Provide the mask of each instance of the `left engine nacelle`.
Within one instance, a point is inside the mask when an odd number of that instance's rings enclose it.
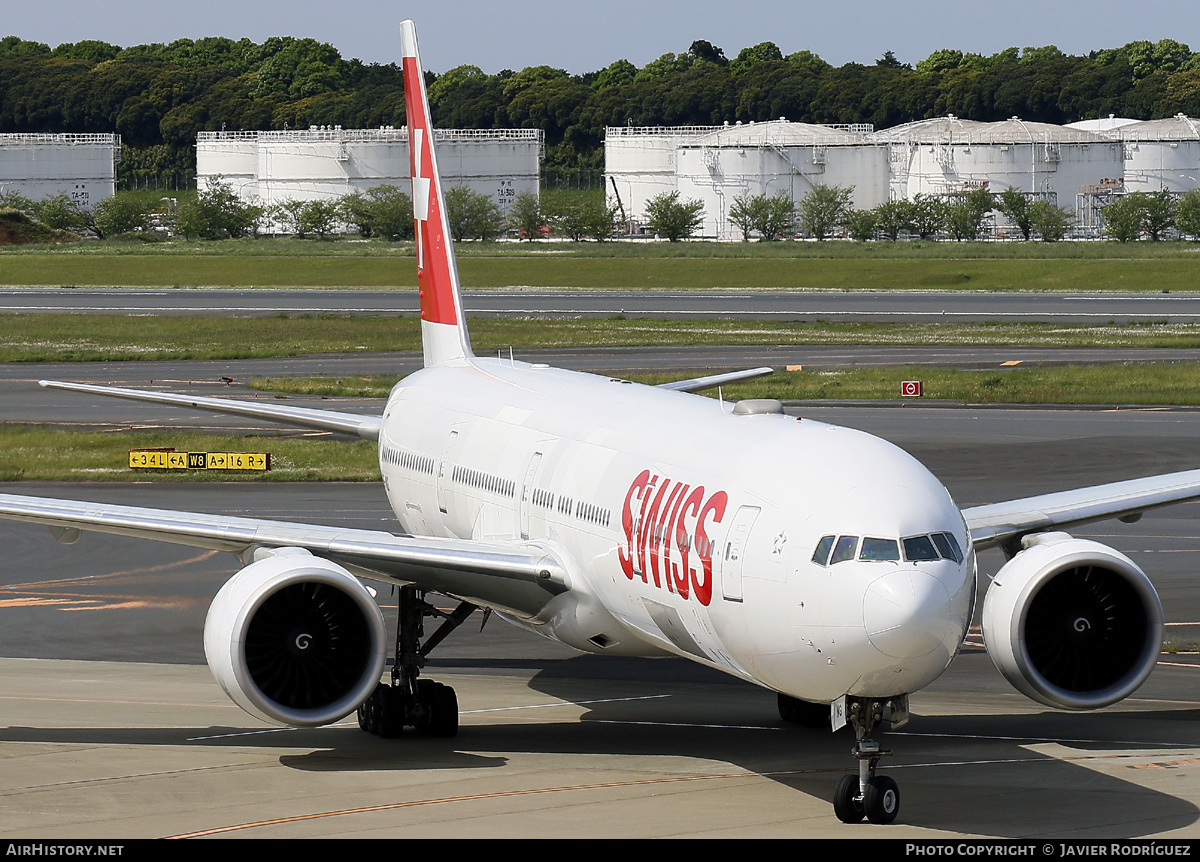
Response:
[[[220,589],[206,617],[204,640],[207,661],[218,682],[230,698],[248,712],[269,722],[293,726],[316,726],[336,721],[357,708],[379,684],[388,645],[382,612],[362,583],[341,566],[298,549],[285,549],[243,568]]]
[[[1152,671],[1162,646],[1163,618],[1160,600],[1148,578],[1128,557],[1100,543],[1058,532],[1028,535],[1023,541],[1024,548],[1001,568],[985,596],[982,619],[984,641],[995,666],[1023,694],[1046,705],[1066,709],[1095,709],[1113,704],[1135,691]]]

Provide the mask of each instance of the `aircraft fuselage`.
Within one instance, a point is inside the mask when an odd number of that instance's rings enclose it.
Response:
[[[909,454],[868,434],[773,412],[738,415],[729,403],[607,378],[499,359],[425,368],[397,384],[389,399],[380,434],[380,456],[386,491],[402,526],[413,535],[524,540],[543,546],[567,566],[572,588],[534,614],[506,613],[508,619],[582,650],[598,653],[683,656],[803,700],[827,703],[844,694],[877,697],[915,691],[938,677],[958,650],[969,622],[974,594],[974,555],[961,515],[942,484]],[[909,548],[930,548],[933,536],[953,536],[959,559]],[[823,562],[813,561],[826,536]]]

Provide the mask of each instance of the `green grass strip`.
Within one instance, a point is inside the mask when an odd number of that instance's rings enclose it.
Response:
[[[0,314],[0,362],[226,359],[278,357],[314,354],[420,350],[419,325],[416,318],[311,316],[242,318],[48,314]],[[573,347],[716,345],[791,345],[870,344],[974,346],[999,345],[1075,347],[1200,347],[1200,324],[1144,324],[1097,326],[1071,326],[1044,324],[902,325],[617,319],[505,319],[477,318],[470,321],[472,340],[479,354],[500,350]]]
[[[373,442],[262,436],[216,436],[190,432],[131,432],[111,433],[58,430],[36,426],[0,425],[0,481],[244,481],[374,481],[380,478],[376,446]],[[206,470],[130,470],[127,457],[130,449],[172,447],[179,451],[204,452],[271,452],[273,470],[261,473]]]
[[[466,288],[529,287],[595,289],[735,289],[739,288],[875,290],[1118,291],[1200,291],[1200,269],[1193,254],[1178,253],[1171,257],[1122,258],[1088,257],[1018,259],[946,256],[942,257],[812,256],[595,257],[568,252],[556,254],[535,252],[461,256],[458,265]],[[0,254],[0,284],[19,286],[242,287],[320,287],[415,288],[416,269],[410,257],[394,248],[388,255],[126,254]]]
[[[790,372],[726,388],[724,398],[776,398],[786,400],[943,400],[983,404],[1147,405],[1200,406],[1200,363],[1148,363],[1138,364],[1074,365],[979,370],[920,367],[863,368]],[[903,399],[900,393],[902,381],[921,380],[924,393],[921,399]]]
[[[785,372],[723,389],[724,399],[771,398],[786,400],[901,400],[901,381],[922,380],[925,400],[944,400],[971,403],[1127,405],[1200,405],[1200,363],[1140,363],[1126,364],[1047,366],[981,370],[921,367],[881,367]],[[386,398],[398,376],[319,378],[296,379],[280,378],[254,380],[250,385],[255,389],[313,395]],[[632,374],[629,378],[652,385],[683,377],[683,374]],[[716,390],[704,393],[716,398]]]

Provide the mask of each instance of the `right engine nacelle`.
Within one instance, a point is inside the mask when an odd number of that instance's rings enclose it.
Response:
[[[205,654],[214,676],[233,701],[250,713],[269,722],[295,726],[315,726],[337,721],[358,707],[379,684],[388,644],[382,613],[365,586],[343,567],[298,549],[283,549],[242,569],[221,588],[210,607],[205,624]]]
[[[985,597],[982,620],[984,640],[995,666],[1019,691],[1042,704],[1065,709],[1095,709],[1115,703],[1135,691],[1153,670],[1162,645],[1163,617],[1160,599],[1146,575],[1126,556],[1102,544],[1059,532],[1025,536],[1024,548],[999,570]]]

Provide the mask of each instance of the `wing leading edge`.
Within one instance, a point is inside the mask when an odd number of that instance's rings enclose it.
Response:
[[[1057,528],[1066,528],[1112,518],[1135,520],[1143,512],[1167,505],[1200,499],[1200,470],[1191,470],[1070,490],[964,509],[962,513],[971,534],[974,547],[979,550],[1001,546],[1017,541],[1025,534]]]
[[[243,560],[257,548],[301,548],[342,565],[360,576],[389,583],[413,583],[432,591],[522,615],[533,616],[555,596],[567,591],[570,585],[565,568],[547,547],[529,543],[495,543],[403,536],[384,532],[67,500],[0,494],[0,518],[48,525],[61,541],[72,543],[82,531],[107,533],[243,554]]]
[[[758,367],[754,368],[658,384],[658,388],[686,392],[695,392],[718,387],[732,383],[754,379],[771,375],[775,370],[771,367]]]
[[[43,380],[38,383],[45,388],[66,390],[199,409],[212,412],[244,416],[298,426],[349,434],[372,440],[378,440],[381,419],[377,416],[362,415],[284,405],[111,387]]]

